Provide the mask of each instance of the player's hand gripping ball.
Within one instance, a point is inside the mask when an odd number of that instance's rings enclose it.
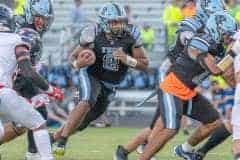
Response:
[[[77,63],[77,68],[81,68],[84,67],[89,66],[95,63],[96,59],[96,57],[94,51],[93,51],[89,49],[85,49],[79,53],[78,54],[76,61]]]

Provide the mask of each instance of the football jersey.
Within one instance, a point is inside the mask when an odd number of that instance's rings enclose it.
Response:
[[[80,39],[80,45],[84,47],[84,46],[88,45],[88,47],[92,48],[95,53],[96,57],[96,61],[93,65],[89,66],[87,70],[89,74],[93,75],[96,79],[109,83],[116,85],[114,84],[119,84],[124,78],[126,74],[129,67],[118,60],[114,58],[113,54],[118,48],[122,48],[125,53],[131,56],[132,56],[132,48],[138,48],[142,46],[141,38],[139,29],[133,25],[129,24],[123,35],[120,37],[116,37],[112,39],[111,40],[107,38],[105,34],[102,30],[98,25],[88,26],[87,27],[83,29]]]
[[[15,51],[16,46],[20,45],[25,44],[17,34],[13,33],[9,33],[3,32],[5,33],[0,33],[0,85],[4,85],[6,87],[12,88],[12,78],[14,73],[17,66],[17,62],[16,58]]]

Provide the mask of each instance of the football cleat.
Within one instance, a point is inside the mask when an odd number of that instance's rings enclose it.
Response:
[[[25,156],[25,160],[41,160],[41,157],[39,153],[35,153],[27,152]]]

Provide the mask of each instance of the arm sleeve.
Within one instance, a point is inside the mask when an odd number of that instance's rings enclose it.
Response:
[[[31,64],[29,53],[29,51],[27,47],[23,46],[17,46],[15,49],[15,53],[18,64],[18,66],[23,76],[32,80],[33,83],[41,89],[43,90],[47,90],[49,87],[49,85],[47,81],[34,70]]]

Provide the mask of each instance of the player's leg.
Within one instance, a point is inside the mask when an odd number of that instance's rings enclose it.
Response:
[[[75,132],[81,131],[88,127],[91,122],[95,120],[105,112],[109,103],[108,99],[103,97],[103,96],[100,95],[98,98],[98,99],[96,103],[87,114],[84,119]],[[59,140],[61,136],[61,134],[63,127],[62,127],[58,130],[60,131],[55,132],[53,136],[54,141]]]
[[[240,160],[240,115],[239,117],[240,113],[240,106],[239,102],[240,104],[239,93],[239,85],[237,85],[234,99],[234,105],[232,111],[232,120],[231,120],[233,136],[233,146],[232,144],[233,153],[235,160]]]
[[[202,160],[209,151],[210,151],[227,139],[232,134],[229,126],[230,125],[229,123],[231,122],[227,121],[215,130],[205,144],[198,149],[195,153],[195,158],[196,156],[197,160]]]
[[[105,88],[103,92],[103,89],[97,99],[97,101],[93,108],[91,108],[91,109],[88,113],[83,121],[83,123],[78,127],[77,131],[82,131],[89,126],[90,123],[95,120],[99,118],[106,110],[110,102],[109,99],[109,95],[112,94],[112,90],[107,89]]]
[[[119,145],[117,148],[116,152],[114,156],[116,160],[126,160],[129,154],[135,150],[141,145],[143,145],[147,144],[147,141],[149,136],[151,132],[154,127],[155,123],[159,117],[160,115],[160,106],[161,102],[158,101],[158,106],[156,110],[152,121],[149,128],[145,128],[138,133],[135,137],[128,142],[128,144],[124,145],[125,146]],[[158,95],[158,97],[160,96],[162,95]]]
[[[0,141],[0,144],[3,144],[8,142],[14,139],[19,136],[20,136],[25,133],[27,129],[24,127],[20,127],[15,124],[15,123],[10,122],[5,124],[4,125],[4,134]]]
[[[29,129],[33,130],[33,133],[37,148],[41,156],[41,160],[52,160],[53,158],[51,150],[51,147],[49,135],[45,124],[46,122],[40,114],[34,109],[32,105],[31,105],[22,97],[18,96],[16,92],[13,89],[3,88],[0,93],[1,101],[0,111],[9,117],[9,119],[24,126]],[[14,96],[14,100],[12,99]]]
[[[151,133],[149,137],[148,138],[148,142],[145,148],[143,153],[140,155],[139,160],[148,160],[154,156],[160,149],[164,147],[164,146],[169,140],[175,136],[177,132],[180,127],[182,112],[183,102],[177,98],[170,95],[166,93],[163,93],[160,89],[159,97],[158,95],[160,106],[159,104],[160,111],[160,115],[156,121]]]
[[[27,133],[28,147],[28,151],[26,155],[26,160],[33,160],[37,159],[40,155],[39,156],[38,151],[34,140],[33,131],[31,130],[30,129]],[[46,121],[47,119],[47,110],[45,105],[44,104],[36,109],[42,116]]]
[[[196,129],[196,130],[184,144],[180,145],[175,148],[175,152],[179,157],[192,159],[191,158],[193,157],[193,153],[194,147],[195,146],[201,142],[211,134],[219,127],[221,126],[222,122],[219,115],[217,111],[206,98],[201,95],[198,94],[197,96],[192,99],[192,106],[186,107],[184,107],[184,114],[185,114],[192,118],[201,122],[202,122],[202,125]]]
[[[232,147],[234,158],[234,160],[240,160],[240,126],[238,125],[233,125],[233,142]]]
[[[74,133],[74,132],[80,124],[81,125],[85,118],[87,114],[95,104],[97,100],[98,95],[99,95],[101,90],[101,86],[100,82],[92,77],[89,76],[86,70],[87,69],[81,69],[79,74],[80,80],[80,91],[79,102],[77,106],[70,112],[69,117],[65,125],[60,129],[61,133],[60,137],[57,137],[57,133],[56,136],[53,137],[58,138],[56,148],[54,150],[55,154],[59,156],[60,156],[64,155],[66,143],[70,135]]]
[[[150,128],[146,128],[144,129],[143,129],[132,139],[125,145],[124,146],[120,145],[118,145],[116,152],[114,156],[116,160],[127,160],[128,154],[129,154],[136,150],[139,146],[147,143],[148,136],[150,135],[151,131],[151,129]]]
[[[181,130],[182,130],[184,135],[189,135],[188,126],[188,117],[184,116],[183,115],[181,122]]]

